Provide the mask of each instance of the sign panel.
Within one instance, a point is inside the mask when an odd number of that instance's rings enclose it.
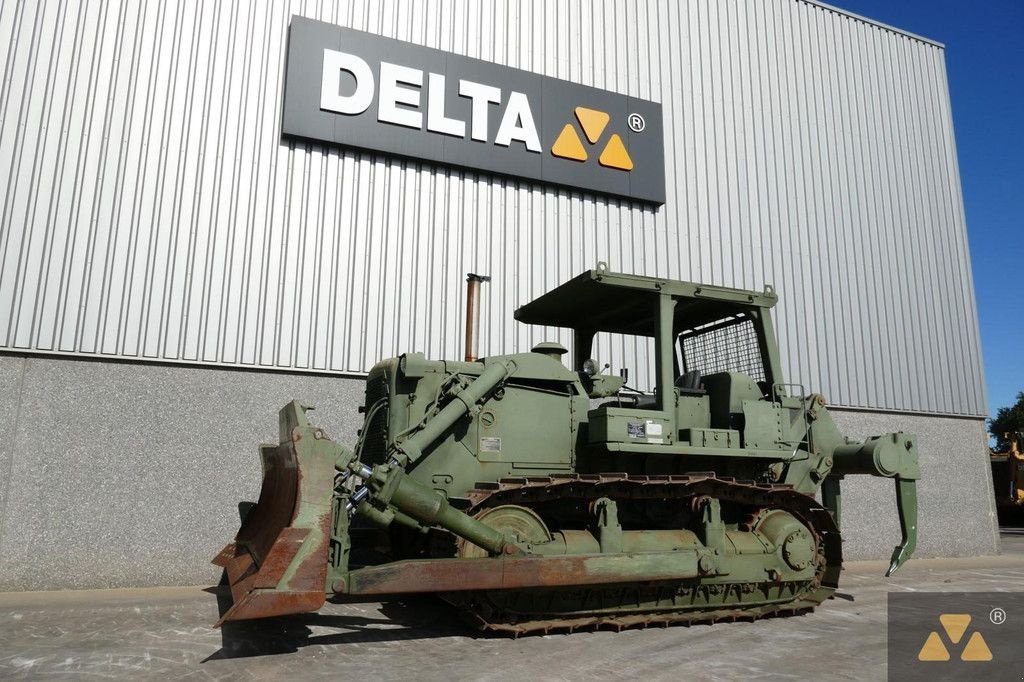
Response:
[[[618,196],[659,205],[665,201],[662,113],[660,104],[300,17],[291,17],[282,129],[284,134]]]

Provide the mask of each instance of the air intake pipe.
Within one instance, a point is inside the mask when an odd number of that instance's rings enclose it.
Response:
[[[467,298],[465,340],[465,361],[474,363],[478,358],[478,337],[480,317],[480,304],[479,300],[481,283],[490,281],[491,277],[471,273],[467,274]]]

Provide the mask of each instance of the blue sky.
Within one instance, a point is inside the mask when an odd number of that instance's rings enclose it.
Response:
[[[1024,0],[990,0],[974,3],[949,0],[833,0],[832,4],[852,12],[944,43],[974,276],[979,313],[990,413],[1013,402],[1017,393],[1024,390]]]

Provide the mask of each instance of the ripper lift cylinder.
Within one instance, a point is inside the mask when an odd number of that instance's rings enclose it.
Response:
[[[841,475],[852,474],[862,474],[891,477],[898,473],[906,451],[905,443],[897,437],[872,439],[862,443],[836,446],[833,455],[834,464],[833,472]]]

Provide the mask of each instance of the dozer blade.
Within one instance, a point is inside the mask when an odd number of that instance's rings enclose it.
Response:
[[[325,588],[331,527],[334,472],[333,442],[326,439],[322,432],[309,426],[302,405],[294,401],[280,411],[281,445],[262,445],[263,480],[258,503],[248,514],[236,536],[211,562],[225,569],[233,603],[218,622],[218,626],[227,621],[261,618],[315,611],[325,603]]]

